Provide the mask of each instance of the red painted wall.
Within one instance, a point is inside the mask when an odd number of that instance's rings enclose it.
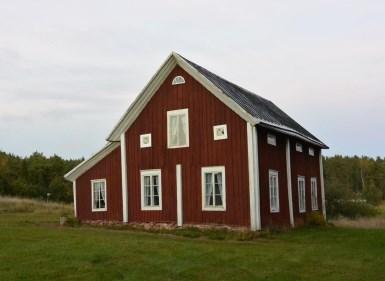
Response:
[[[176,164],[182,164],[183,206],[184,223],[218,223],[231,225],[250,226],[247,147],[246,122],[226,106],[178,66],[170,74],[130,128],[126,132],[126,142],[128,173],[128,213],[129,221],[142,222],[152,221],[161,222],[176,222]],[[225,166],[226,172],[226,189],[227,211],[202,211],[201,194],[201,169],[205,166]],[[163,211],[141,211],[140,174],[140,169],[162,169],[162,189]],[[188,148],[167,149],[167,111],[189,108],[189,128],[190,144]],[[213,141],[213,125],[227,124],[228,140]],[[146,133],[152,133],[152,148],[140,148],[139,136]],[[187,80],[185,84],[172,86],[171,81],[177,75],[181,75]]]
[[[99,220],[122,221],[121,173],[121,164],[120,145],[108,155],[76,180],[76,189],[77,211],[78,218],[81,220]],[[92,212],[91,197],[91,180],[95,179],[106,179],[107,191],[107,211],[99,212]]]
[[[295,139],[291,139],[290,143],[291,155],[292,182],[293,202],[293,209],[294,213],[295,223],[297,225],[303,224],[306,214],[312,212],[311,205],[311,177],[317,177],[317,189],[318,207],[320,212],[322,212],[322,205],[321,190],[320,175],[319,156],[320,150],[317,148]],[[306,213],[299,213],[298,190],[298,176],[305,176],[305,187],[306,209]],[[297,152],[295,146],[297,141],[303,145],[303,152]],[[315,150],[315,156],[310,156],[308,152],[309,147],[313,147]]]
[[[261,221],[262,228],[276,225],[290,226],[290,217],[288,199],[287,179],[286,160],[286,136],[275,132],[270,131],[264,128],[257,127],[258,139],[260,182]],[[276,213],[270,213],[269,188],[269,169],[278,171],[279,191],[279,196],[280,212]],[[271,133],[276,136],[276,146],[269,145],[267,142],[267,133]]]

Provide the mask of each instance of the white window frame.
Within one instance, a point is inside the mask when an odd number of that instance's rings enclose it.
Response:
[[[228,138],[227,129],[227,124],[223,124],[221,125],[217,125],[213,126],[214,141],[215,140],[223,140]],[[221,136],[216,134],[217,133],[217,129],[221,129],[221,127],[224,131],[224,135]]]
[[[106,179],[93,179],[95,180],[91,180],[91,204],[92,212],[100,212],[107,211],[107,184]],[[105,203],[105,207],[103,208],[95,208],[94,205],[94,184],[97,183],[104,183],[105,195],[105,199],[104,197]]]
[[[276,135],[268,133],[267,136],[267,142],[269,145],[276,146]]]
[[[209,167],[202,167],[201,172],[202,190],[201,195],[202,193],[202,210],[205,211],[226,211],[226,180],[225,167],[223,166],[213,166]],[[218,173],[218,172],[222,173],[222,206],[207,206],[206,203],[206,189],[205,174],[208,173]],[[215,197],[215,190],[213,196]],[[216,189],[213,186],[214,190]]]
[[[189,119],[188,108],[184,108],[186,109],[181,109],[169,111],[167,111],[167,147],[170,149],[178,148],[189,147]],[[170,146],[170,120],[171,116],[180,115],[181,115],[184,114],[186,115],[186,144],[182,145],[180,145]]]
[[[179,75],[177,76],[175,76],[172,81],[172,85],[174,85],[185,84],[185,80],[183,76]]]
[[[311,201],[312,209],[313,211],[317,211],[319,209],[318,204],[318,192],[317,181],[317,177],[311,177]]]
[[[141,134],[140,137],[140,148],[148,148],[152,146],[152,138],[151,133],[147,133],[149,134]],[[148,137],[149,139],[149,143],[145,144],[144,142],[144,138],[145,138]]]
[[[303,145],[302,144],[297,142],[295,145],[296,151],[299,152],[303,152]]]
[[[314,156],[315,154],[314,148],[310,147],[309,146],[308,153],[310,156]]]
[[[298,176],[297,184],[298,192],[298,202],[299,212],[302,213],[306,212],[306,181],[304,176]],[[302,198],[301,193],[302,193],[300,187],[300,182],[303,182],[303,208],[301,208],[301,202]]]
[[[279,191],[279,175],[278,171],[274,170],[269,170],[269,196],[270,212],[273,213],[279,213],[280,211]],[[272,206],[272,186],[272,182],[270,182],[270,178],[273,176],[277,177],[276,178],[276,198],[277,206]]]
[[[143,211],[147,211],[162,210],[162,186],[161,169],[153,169],[149,170],[141,170],[140,172],[141,192],[141,210]],[[158,176],[159,184],[158,190],[159,194],[159,206],[146,206],[144,200],[144,176]],[[151,182],[152,184],[152,179]]]

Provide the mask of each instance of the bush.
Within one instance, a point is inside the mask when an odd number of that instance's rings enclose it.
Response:
[[[79,227],[81,224],[80,220],[76,218],[72,217],[67,217],[66,221],[65,222],[65,226],[74,227]]]
[[[306,216],[306,225],[311,226],[325,226],[326,224],[326,222],[323,216],[320,212],[311,212],[313,213],[308,213]]]
[[[379,212],[374,206],[367,203],[363,201],[355,200],[337,200],[330,203],[328,208],[330,217],[336,217],[341,216],[354,219],[360,217],[369,217],[376,216]]]

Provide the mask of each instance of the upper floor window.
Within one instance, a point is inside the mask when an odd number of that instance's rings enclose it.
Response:
[[[185,80],[183,76],[178,76],[174,77],[172,81],[172,85],[174,85],[185,84]]]
[[[299,152],[303,152],[303,147],[301,143],[296,143],[296,151]]]
[[[318,210],[318,202],[317,185],[317,179],[316,177],[312,177],[311,180],[311,200],[312,210]]]
[[[181,109],[179,110],[167,111],[167,128],[168,148],[172,148],[189,147],[189,128],[188,113],[188,109]]]
[[[214,211],[222,211],[226,210],[226,195],[225,191],[226,187],[225,180],[225,166],[219,166],[217,167],[202,167],[202,209],[209,211],[213,210]]]
[[[276,136],[272,134],[267,134],[267,143],[271,145],[276,146]]]
[[[143,148],[150,147],[152,146],[151,141],[151,134],[144,134],[140,135],[140,147]]]
[[[141,173],[141,210],[162,210],[161,182],[161,170],[142,170]]]
[[[213,126],[214,140],[220,140],[227,139],[227,125],[225,124],[221,125],[219,125]]]
[[[299,176],[298,179],[298,196],[299,208],[299,212],[302,213],[306,211],[306,207],[305,190],[305,177],[301,176]]]
[[[92,210],[93,212],[102,211],[106,211],[107,209],[106,187],[106,180],[104,179],[100,179],[96,180],[92,180],[91,182],[92,194]]]
[[[278,172],[273,170],[269,170],[269,186],[270,208],[270,212],[273,213],[279,212],[279,193],[278,176]]]
[[[314,148],[310,147],[309,148],[308,152],[310,156],[314,156],[315,152],[314,153]]]

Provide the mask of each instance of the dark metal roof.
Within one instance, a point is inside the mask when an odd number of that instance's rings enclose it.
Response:
[[[294,120],[279,108],[272,102],[241,87],[232,83],[225,79],[220,77],[217,75],[181,56],[184,60],[197,70],[217,87],[225,94],[233,100],[247,112],[257,119],[261,120],[260,125],[274,129],[278,129],[281,131],[286,131],[289,133],[295,133],[305,138],[317,143],[322,147],[326,148],[328,147],[317,138]]]

